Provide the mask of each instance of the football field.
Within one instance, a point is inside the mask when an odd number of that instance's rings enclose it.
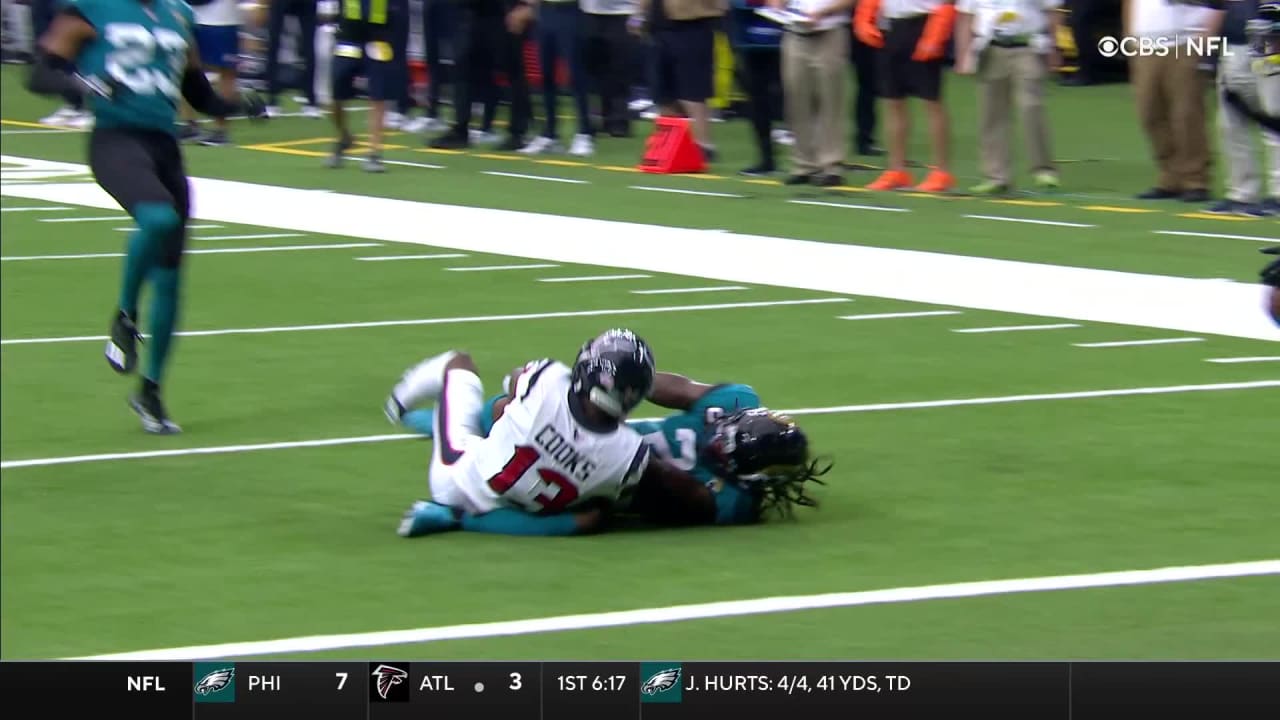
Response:
[[[602,140],[594,159],[528,158],[494,151],[426,152],[418,139],[393,134],[386,176],[321,169],[328,128],[299,117],[232,125],[237,147],[188,149],[196,200],[184,277],[184,310],[165,397],[183,435],[148,437],[123,402],[136,380],[115,377],[101,357],[130,220],[96,187],[83,164],[86,134],[38,126],[50,104],[27,97],[5,67],[0,184],[0,655],[7,659],[118,656],[402,657],[407,659],[1270,658],[1280,646],[1280,485],[1280,332],[1262,315],[1258,249],[1280,241],[1280,224],[1127,199],[1150,178],[1127,87],[1053,90],[1064,191],[994,200],[859,192],[872,171],[851,171],[848,187],[820,190],[736,178],[733,164],[683,178],[633,172],[643,140]],[[629,326],[652,344],[660,370],[753,385],[769,406],[794,413],[817,451],[835,458],[817,509],[755,527],[623,532],[584,538],[525,539],[460,533],[405,540],[393,532],[407,504],[425,495],[429,444],[387,424],[380,403],[406,366],[450,347],[470,351],[491,390],[516,363],[548,356],[568,361],[584,340],[612,326]],[[973,168],[972,87],[957,81],[953,95],[958,169]],[[724,157],[750,158],[741,122],[715,126]],[[1094,119],[1124,118],[1103,134]]]

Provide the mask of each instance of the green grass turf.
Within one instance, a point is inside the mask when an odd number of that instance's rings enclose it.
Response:
[[[793,522],[750,528],[616,534],[576,540],[532,540],[460,535],[403,541],[391,532],[404,505],[425,493],[427,443],[417,441],[8,469],[0,486],[0,657],[49,657],[341,632],[371,631],[769,596],[1260,559],[1280,545],[1272,510],[1279,500],[1269,459],[1280,392],[1269,389],[802,416],[816,447],[838,459],[821,509]],[[1183,345],[1085,350],[1070,343],[1182,336],[1168,331],[1087,323],[1069,330],[986,335],[956,334],[954,328],[1051,322],[1043,318],[970,310],[955,316],[851,322],[837,315],[939,308],[861,296],[843,304],[181,338],[167,397],[187,435],[171,438],[144,437],[122,403],[132,381],[111,377],[96,342],[10,346],[0,349],[0,457],[11,459],[394,433],[378,412],[382,395],[406,364],[447,346],[470,349],[492,385],[515,363],[545,355],[563,357],[604,326],[625,323],[651,340],[661,365],[702,379],[748,381],[775,407],[790,408],[1273,379],[1276,365],[1213,365],[1205,358],[1275,354],[1275,344],[1218,337]],[[1201,277],[1254,279],[1258,242],[1154,235],[1157,228],[1268,236],[1276,223],[1181,218],[1179,205],[1141,215],[1082,210],[1091,203],[1139,207],[1123,196],[1145,184],[1147,161],[1135,127],[1123,121],[1101,134],[1089,117],[1130,117],[1126,87],[1052,91],[1061,156],[1099,161],[1063,165],[1069,190],[1046,206],[785,189],[724,178],[667,178],[573,166],[394,150],[388,157],[447,165],[445,171],[395,167],[384,177],[319,171],[316,158],[234,148],[190,150],[192,174],[407,198]],[[1275,653],[1274,578],[865,607],[397,648],[405,656],[432,657],[1263,657]],[[385,245],[377,248],[189,256],[183,327],[191,330],[823,298],[831,295],[772,287],[692,295],[632,295],[627,290],[722,284],[673,275],[598,284],[547,284],[536,278],[620,272],[583,266],[457,274],[444,267],[525,262],[486,254],[451,260],[363,263],[354,256],[430,253],[433,247]],[[0,320],[5,338],[102,334],[117,289],[118,258],[0,263]],[[4,257],[122,250],[127,222],[41,224],[53,214],[3,213],[0,244]],[[82,162],[84,134],[3,135],[5,154]],[[201,236],[272,233],[272,228],[227,225],[193,232],[192,248],[341,243],[332,236],[206,241]],[[325,134],[316,120],[236,126],[241,143],[282,142]],[[970,87],[954,84],[958,167],[972,167]],[[48,107],[23,95],[4,68],[5,118],[31,121]],[[1081,229],[969,220],[962,214],[991,214],[1097,224]],[[596,164],[633,164],[640,143],[602,140]],[[725,156],[747,158],[745,127],[734,122],[716,127]],[[634,184],[750,194],[750,199],[708,198],[628,190]],[[828,202],[893,204],[909,214],[787,204],[801,196]],[[565,185],[483,175],[484,169],[588,179],[589,185]],[[3,207],[41,204],[6,197]]]

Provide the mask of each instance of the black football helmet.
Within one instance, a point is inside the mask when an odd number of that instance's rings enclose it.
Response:
[[[647,343],[628,329],[612,329],[583,344],[572,371],[572,391],[584,401],[593,405],[615,419],[623,419],[650,395],[654,384],[656,369],[653,355]]]
[[[713,435],[703,455],[716,476],[762,496],[762,511],[773,510],[782,515],[789,515],[795,505],[814,507],[818,502],[806,493],[805,482],[824,484],[819,478],[831,469],[832,463],[825,458],[811,459],[808,438],[790,417],[766,408],[752,408],[727,415],[715,421]]]

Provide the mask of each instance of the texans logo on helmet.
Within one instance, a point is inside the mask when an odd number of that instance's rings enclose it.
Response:
[[[409,674],[407,670],[389,664],[378,663],[371,673],[373,680],[370,687],[371,693],[371,700],[399,702],[407,702],[409,697],[408,691],[409,687],[406,683]]]

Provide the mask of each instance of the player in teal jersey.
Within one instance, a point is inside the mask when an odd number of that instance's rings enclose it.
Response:
[[[216,94],[204,74],[193,38],[194,13],[183,0],[69,0],[39,42],[27,88],[39,94],[84,97],[96,121],[89,145],[89,164],[97,182],[135,220],[137,227],[129,241],[119,301],[105,352],[110,367],[125,375],[137,367],[138,301],[144,280],[150,280],[152,296],[148,363],[138,392],[128,402],[148,432],[162,434],[180,433],[180,427],[170,419],[161,400],[161,386],[179,310],[180,271],[190,204],[189,185],[175,133],[178,101],[182,97],[197,111],[220,118],[239,112],[256,118],[265,115],[264,103],[251,92],[231,101]]]
[[[763,407],[755,389],[743,384],[707,385],[676,374],[658,372],[650,401],[678,412],[661,420],[634,420],[627,423],[648,440],[656,455],[705,484],[715,498],[717,525],[752,524],[771,512],[788,515],[794,506],[816,506],[816,502],[806,491],[806,482],[823,483],[819,478],[831,468],[828,462],[810,458],[807,439],[791,419]],[[433,408],[387,411],[390,420],[430,438],[432,432]],[[481,428],[486,435],[510,397],[505,392],[490,399],[482,411]],[[642,493],[630,509],[647,516],[661,516],[661,508],[647,507]],[[509,388],[521,369],[515,370],[504,383],[504,391]]]

